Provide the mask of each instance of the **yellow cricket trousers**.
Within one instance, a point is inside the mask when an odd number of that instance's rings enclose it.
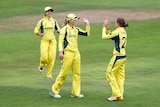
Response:
[[[53,69],[56,57],[56,52],[57,44],[56,40],[42,40],[41,38],[40,51],[40,55],[41,53],[40,60],[40,67],[42,67],[42,68],[46,65],[48,65],[48,70],[46,76],[51,76],[52,74],[52,69]]]
[[[126,56],[116,56],[114,54],[110,61],[107,68],[106,77],[110,85],[112,90],[112,94],[111,97],[120,97],[120,95],[123,99],[124,89],[125,73],[125,68],[126,60],[127,60]]]
[[[70,70],[71,67],[72,71],[72,92],[71,90],[72,95],[77,96],[80,94],[81,86],[80,87],[81,82],[80,77],[80,66],[81,60],[79,51],[74,51],[76,52],[70,51],[64,51],[64,57],[60,73],[57,77],[55,82],[52,86],[52,90],[55,94],[59,94],[61,86],[62,86]]]

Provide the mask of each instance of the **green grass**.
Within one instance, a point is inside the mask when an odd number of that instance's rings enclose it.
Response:
[[[23,29],[13,30],[1,29],[0,36],[0,105],[2,107],[76,107],[99,107],[97,106],[106,107],[159,107],[159,99],[160,87],[158,86],[160,73],[159,68],[160,51],[158,47],[160,46],[160,42],[159,34],[160,36],[159,28],[160,18],[156,19],[140,21],[128,21],[130,26],[130,27],[126,29],[128,33],[127,50],[127,54],[128,58],[126,68],[125,96],[125,101],[121,102],[109,102],[105,99],[111,94],[111,90],[105,77],[107,65],[112,55],[113,46],[113,42],[109,40],[101,40],[101,32],[102,24],[91,24],[91,37],[79,37],[79,49],[81,53],[82,61],[81,73],[82,83],[82,92],[86,97],[82,99],[76,99],[70,98],[71,84],[71,71],[69,74],[61,90],[62,99],[54,99],[50,97],[48,93],[56,77],[59,73],[60,67],[60,61],[58,58],[58,51],[57,54],[57,58],[55,66],[53,73],[54,78],[51,80],[45,78],[46,71],[40,74],[37,70],[37,67],[39,63],[39,38],[33,34],[33,29],[29,29],[21,28]],[[8,14],[0,17],[13,17],[16,15],[22,15],[39,14],[39,12],[43,6],[49,3],[56,2],[53,0],[46,0],[49,2],[38,0],[41,2],[36,2],[36,0],[32,2],[26,2],[23,0],[19,0],[15,3],[12,1],[9,0],[5,1],[0,1],[0,12],[4,11]],[[124,2],[127,0],[123,0],[119,7],[133,9],[147,10],[148,4],[155,4],[155,7],[149,7],[148,10],[157,10],[159,2],[155,0],[150,1],[148,0],[146,2],[136,5],[132,3],[141,1],[132,1]],[[105,9],[105,4],[105,0],[103,0],[99,3],[95,3],[99,0],[93,0],[93,2],[86,1],[86,4],[82,2],[83,0],[79,1],[80,6],[74,6],[73,10],[80,10],[80,7],[84,5],[84,9],[94,9],[97,4],[99,7]],[[68,6],[78,3],[74,0],[67,0],[65,1],[58,1],[57,5],[53,3],[53,5],[56,5],[59,11],[67,11]],[[116,4],[112,1],[108,0],[106,4],[110,5],[106,9],[116,9]],[[7,2],[9,8],[13,8],[11,11],[5,8]],[[32,12],[27,9],[30,8],[34,8]],[[20,9],[22,6],[23,3],[24,9]],[[30,5],[25,5],[25,3],[30,3]],[[83,28],[85,26],[79,26]],[[117,1],[119,3],[121,2]]]
[[[83,99],[74,99],[70,98],[71,84],[71,72],[61,90],[62,99],[54,99],[49,96],[48,93],[55,79],[51,80],[45,79],[45,73],[40,74],[37,72],[37,68],[39,60],[39,39],[30,31],[24,31],[15,33],[11,32],[6,33],[5,36],[0,36],[1,43],[0,48],[1,59],[0,70],[0,89],[1,101],[0,106],[11,107],[9,106],[15,107],[19,106],[28,107],[39,107],[37,106],[46,107],[50,106],[53,107],[73,107],[77,104],[77,107],[86,107],[91,105],[94,107],[101,105],[103,107],[107,106],[120,107],[133,107],[137,106],[142,107],[154,107],[159,105],[159,98],[158,96],[160,88],[156,86],[159,82],[159,65],[158,60],[160,57],[157,53],[160,51],[155,47],[160,45],[158,34],[159,36],[158,28],[160,20],[158,19],[154,20],[140,21],[129,21],[130,27],[126,29],[128,33],[128,42],[127,47],[128,59],[126,69],[125,100],[124,102],[115,102],[111,103],[106,100],[107,97],[110,96],[111,90],[105,77],[105,70],[108,63],[112,55],[112,51],[113,45],[112,41],[105,41],[101,40],[101,24],[92,24],[92,35],[89,37],[79,37],[79,48],[81,52],[82,60],[82,70],[81,74],[82,80],[82,92],[86,97]],[[53,75],[55,78],[58,74],[60,69],[60,62],[58,58],[57,59]],[[153,29],[150,32],[150,26]],[[145,28],[145,32],[143,31]]]

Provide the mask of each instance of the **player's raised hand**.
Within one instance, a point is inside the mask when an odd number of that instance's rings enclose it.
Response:
[[[109,30],[110,28],[110,22],[108,20],[104,20],[103,25],[105,28]]]
[[[88,26],[89,26],[89,20],[85,18],[83,18],[83,22]]]

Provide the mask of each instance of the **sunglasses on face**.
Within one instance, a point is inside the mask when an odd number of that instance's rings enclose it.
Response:
[[[48,10],[45,12],[54,12],[52,10]]]

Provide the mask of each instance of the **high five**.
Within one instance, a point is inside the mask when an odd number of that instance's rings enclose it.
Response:
[[[102,35],[102,39],[112,39],[114,42],[114,46],[113,55],[108,65],[106,72],[106,77],[110,85],[112,90],[112,94],[111,97],[108,98],[108,102],[109,101],[121,100],[120,101],[124,100],[123,96],[124,92],[124,88],[125,74],[125,66],[127,58],[126,55],[126,50],[127,34],[124,28],[128,26],[128,25],[123,18],[117,18],[117,20],[115,22],[115,30],[111,32],[110,29],[110,24],[106,19],[103,24]]]

